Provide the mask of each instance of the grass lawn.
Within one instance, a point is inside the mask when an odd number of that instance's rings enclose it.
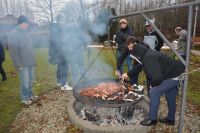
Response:
[[[3,64],[7,74],[8,78],[8,80],[4,82],[0,82],[0,133],[8,132],[11,124],[14,119],[23,106],[20,102],[20,92],[19,94],[20,83],[18,78],[18,74],[15,70],[13,66],[12,62],[8,53],[8,51],[6,51],[6,62]],[[37,61],[36,72],[36,84],[34,85],[33,92],[38,95],[39,95],[48,91],[55,88],[56,83],[55,74],[55,66],[53,65],[49,65],[48,62],[48,50],[46,49],[37,49],[36,52]],[[109,78],[114,77],[114,72],[115,68],[116,60],[111,50],[104,50],[101,54],[101,55],[94,63],[89,70],[87,74],[88,74],[89,79],[100,78]],[[190,75],[189,86],[187,95],[189,101],[199,106],[200,106],[200,92],[199,88],[200,84],[199,85],[200,78],[200,74],[199,72]],[[93,50],[90,55],[90,56],[89,60],[87,56],[87,52],[85,56],[87,64],[86,63],[87,67],[91,61],[92,61],[99,51],[97,50]],[[191,58],[194,63],[191,68],[195,68],[200,66],[200,58],[195,56],[195,57]],[[139,81],[141,84],[145,79],[144,78],[144,73],[140,76]]]
[[[17,114],[21,109],[23,106],[20,101],[20,94],[19,90],[20,86],[20,83],[17,71],[14,69],[10,56],[6,50],[6,60],[3,64],[5,70],[7,74],[8,80],[4,82],[0,82],[0,133],[8,132],[11,123],[15,118]],[[55,88],[55,66],[51,65],[48,64],[47,55],[47,50],[45,49],[38,49],[36,52],[37,60],[36,75],[35,77],[37,82],[34,86],[33,91],[35,94],[40,95],[38,94],[44,93],[54,88]]]
[[[199,71],[189,74],[189,83],[187,91],[187,97],[189,102],[198,106],[199,108],[200,106],[200,71]],[[192,55],[191,58],[190,71],[196,69],[196,68],[200,68],[200,56],[198,56]]]

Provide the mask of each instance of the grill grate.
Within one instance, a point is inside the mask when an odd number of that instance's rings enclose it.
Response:
[[[100,98],[90,97],[80,95],[80,92],[85,88],[86,88],[97,85],[97,84],[105,82],[104,83],[112,82],[115,83],[120,82],[116,79],[96,79],[98,80],[86,81],[88,82],[83,82],[75,86],[73,90],[73,94],[77,101],[82,102],[80,103],[85,104],[87,105],[96,107],[111,108],[116,108],[126,106],[134,106],[132,105],[136,104],[141,101],[143,97],[142,97],[137,100],[131,101],[133,102],[117,101],[110,101],[104,100]]]

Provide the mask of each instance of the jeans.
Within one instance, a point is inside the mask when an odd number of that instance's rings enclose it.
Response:
[[[63,86],[66,84],[67,80],[67,72],[68,70],[67,61],[62,60],[64,61],[58,63],[57,66],[57,76],[56,74],[57,78],[57,83],[60,83],[62,87]]]
[[[138,82],[139,73],[137,74],[133,75],[135,76],[130,77],[130,81],[132,85],[139,83]]]
[[[22,101],[25,100],[29,100],[27,99],[31,98],[32,94],[32,89],[34,74],[34,67],[32,66],[28,67],[25,67],[21,70],[19,71],[21,83],[21,97]]]
[[[129,72],[132,68],[132,64],[133,66],[132,61],[132,60],[129,54],[126,58],[126,62],[128,69]],[[117,58],[119,58],[122,54],[122,52],[121,51],[117,51]],[[121,66],[121,73],[123,73],[124,67],[124,62]]]
[[[178,91],[178,87],[177,89],[178,84],[178,80],[169,79],[165,79],[161,84],[150,89],[149,93],[150,95],[150,103],[149,114],[149,118],[152,120],[157,120],[157,115],[159,107],[160,101],[160,96],[164,94],[167,102],[168,108],[168,117],[167,115],[168,120],[175,120],[176,104],[176,98]]]
[[[6,77],[6,74],[3,68],[3,66],[1,62],[0,63],[0,72],[1,74],[3,79],[7,78]]]

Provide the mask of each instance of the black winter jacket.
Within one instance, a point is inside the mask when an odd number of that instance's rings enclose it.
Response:
[[[134,31],[131,29],[132,28],[128,26],[124,29],[120,29],[116,34],[116,39],[115,40],[118,44],[118,51],[122,51],[123,49],[123,48],[127,47],[126,42],[126,41],[129,36],[133,36],[134,35]]]
[[[138,44],[137,45],[136,44],[131,52],[131,54],[137,58],[142,64],[143,69],[147,77],[150,82],[151,87],[156,86],[163,82],[162,81],[166,79],[178,77],[180,74],[184,72],[185,68],[183,64],[178,60],[176,60],[173,58],[167,55],[157,51],[155,51],[145,47],[144,45]],[[127,52],[123,52],[122,56],[118,59],[117,64],[117,69],[120,70],[120,67],[122,63],[125,58],[125,53]]]
[[[1,64],[4,60],[5,62],[5,54],[3,46],[0,40],[0,62]]]

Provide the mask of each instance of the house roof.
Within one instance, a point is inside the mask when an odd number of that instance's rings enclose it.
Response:
[[[18,21],[18,19],[12,15],[7,15],[4,17],[0,18],[0,24],[7,24],[10,25],[8,24],[14,25],[12,24],[16,25]]]

